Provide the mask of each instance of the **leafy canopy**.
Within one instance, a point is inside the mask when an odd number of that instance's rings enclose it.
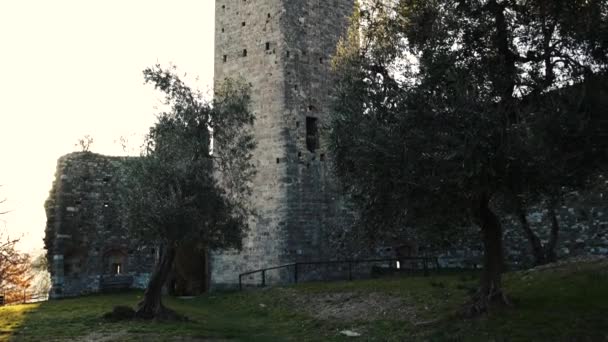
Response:
[[[174,245],[187,241],[194,241],[208,248],[239,248],[247,222],[249,210],[245,199],[249,191],[249,180],[254,171],[251,161],[251,151],[255,145],[249,130],[254,118],[249,109],[249,87],[241,81],[227,80],[216,90],[216,96],[212,102],[205,101],[200,93],[192,90],[171,70],[158,66],[144,70],[145,81],[165,94],[166,103],[171,110],[159,114],[157,123],[150,129],[142,156],[129,161],[130,166],[127,178],[130,182],[127,193],[129,206],[130,226],[135,235],[150,241],[160,241]]]
[[[391,0],[363,1],[354,15],[352,28],[339,47],[333,66],[339,77],[332,127],[332,146],[336,156],[337,172],[361,208],[363,223],[375,234],[406,225],[449,227],[479,221],[475,203],[509,192],[543,191],[563,182],[574,173],[588,174],[606,165],[605,146],[598,145],[599,127],[605,116],[600,100],[606,93],[606,73],[608,69],[608,5],[607,1],[487,0],[466,1],[456,0]],[[554,161],[555,168],[546,167]]]

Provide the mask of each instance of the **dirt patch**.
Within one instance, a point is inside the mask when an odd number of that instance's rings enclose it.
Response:
[[[221,342],[232,341],[225,339],[206,338],[198,337],[180,337],[168,338],[165,336],[161,336],[149,334],[145,334],[129,333],[125,331],[119,331],[117,332],[96,332],[77,339],[78,342],[116,342],[128,340],[148,341],[155,342],[165,341],[178,342]]]
[[[324,320],[357,321],[372,321],[382,319],[386,319],[408,321],[412,322],[416,321],[416,313],[413,306],[409,305],[404,299],[386,294],[374,292],[370,293],[362,292],[312,293],[302,293],[292,289],[284,289],[283,292],[290,304],[302,310],[313,317]]]
[[[520,274],[525,276],[528,275],[541,272],[555,271],[568,274],[569,273],[577,272],[584,269],[586,271],[594,270],[595,271],[604,271],[608,270],[608,257],[602,256],[580,256],[558,261],[558,262],[540,266],[527,270],[518,272],[515,274]]]
[[[100,342],[104,342],[123,341],[129,334],[125,331],[120,331],[116,332],[95,332],[80,338],[75,341],[84,342],[93,342],[91,341]]]

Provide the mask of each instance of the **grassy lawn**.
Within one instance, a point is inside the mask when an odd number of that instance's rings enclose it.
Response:
[[[133,305],[142,297],[140,292],[92,296],[82,298],[0,308],[0,338],[21,341],[54,341],[69,340],[92,341],[212,341],[232,340],[243,341],[342,341],[354,339],[340,334],[345,329],[362,334],[357,340],[377,341],[608,341],[608,261],[572,263],[542,270],[512,273],[506,276],[506,288],[514,303],[514,307],[473,320],[462,320],[451,315],[467,298],[468,294],[476,285],[475,276],[462,274],[427,277],[392,278],[350,282],[314,283],[288,287],[242,292],[210,294],[193,299],[166,298],[166,305],[190,317],[191,322],[169,323],[130,322],[110,323],[101,319],[102,314],[111,310],[114,305]]]

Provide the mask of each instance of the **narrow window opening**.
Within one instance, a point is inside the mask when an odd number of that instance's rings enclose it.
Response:
[[[294,90],[298,90],[298,85],[294,85]]]
[[[321,154],[320,157],[320,161],[325,161],[325,154]]]
[[[122,265],[119,263],[113,263],[112,266],[112,274],[115,275],[120,275],[122,272]]]
[[[243,57],[247,57],[248,51],[247,53],[247,49],[244,49],[243,52]]]
[[[280,164],[280,158],[276,158],[276,164]]]
[[[267,51],[270,50],[270,43],[268,42],[266,42],[266,49]]]
[[[318,147],[318,119],[313,117],[306,117],[306,143],[308,151],[314,152]]]
[[[324,63],[324,59],[321,57],[319,60],[320,64],[323,64]]]
[[[290,53],[288,50],[286,53],[286,57],[290,58],[288,57],[290,57]]]
[[[246,22],[242,22],[242,27],[245,27],[246,26]]]
[[[267,15],[267,18],[271,19],[269,18],[271,18],[271,14],[269,12]]]
[[[224,33],[225,31],[224,27],[223,29],[222,27],[221,32]]]
[[[227,61],[227,55],[224,55],[223,58],[223,62],[226,63]]]
[[[224,5],[222,5],[222,9],[225,9],[227,7]]]

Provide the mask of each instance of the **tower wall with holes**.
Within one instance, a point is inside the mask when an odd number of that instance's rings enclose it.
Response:
[[[332,258],[331,248],[328,243],[331,230],[345,222],[340,195],[331,173],[331,159],[328,153],[324,127],[327,123],[332,84],[330,61],[340,37],[345,33],[354,4],[354,0],[216,0],[215,62],[215,84],[228,77],[242,77],[252,85],[252,108],[256,117],[254,132],[257,144],[253,158],[258,172],[254,180],[251,200],[256,213],[250,220],[250,228],[241,251],[212,252],[210,281],[213,287],[229,286],[238,283],[238,273],[289,263]],[[283,270],[266,274],[267,282],[284,282],[293,273]],[[245,282],[257,283],[261,279],[246,277]]]
[[[146,244],[130,236],[121,186],[126,176],[125,167],[130,158],[104,156],[88,152],[78,152],[63,156],[58,160],[55,178],[45,206],[47,221],[44,240],[52,283],[50,298],[62,298],[112,290],[134,288],[145,289],[157,258],[157,250],[155,244]]]

